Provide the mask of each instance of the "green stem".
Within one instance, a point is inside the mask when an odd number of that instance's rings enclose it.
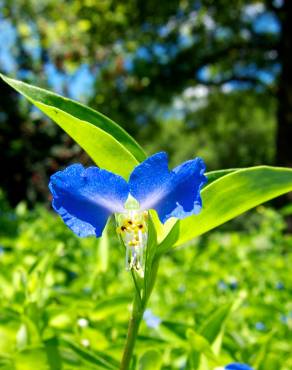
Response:
[[[127,336],[120,368],[120,370],[128,370],[130,366],[139,329],[140,324],[148,301],[149,299],[155,283],[161,255],[157,255],[158,249],[156,233],[154,225],[149,217],[148,228],[148,237],[145,262],[145,275],[143,280],[140,279],[136,280],[136,275],[134,271],[132,271],[132,275],[136,292],[134,298],[131,317],[129,323]]]
[[[141,306],[141,301],[140,297],[136,293],[133,304],[132,313],[129,323],[127,336],[122,359],[120,367],[120,370],[128,370],[129,368],[133,353],[135,344],[137,337],[139,328],[143,315],[145,308]]]
[[[144,288],[144,296],[141,300],[140,292],[137,288],[136,282],[135,284],[136,288],[136,292],[134,300],[132,310],[132,314],[129,323],[127,336],[122,359],[120,367],[120,370],[128,370],[130,365],[139,329],[140,324],[148,301],[154,286],[156,279],[158,269],[159,265],[159,258],[157,258],[152,265],[149,284],[148,289]],[[134,283],[135,281],[135,276],[133,275]]]

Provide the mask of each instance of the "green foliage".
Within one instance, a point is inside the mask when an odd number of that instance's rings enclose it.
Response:
[[[204,210],[197,216],[190,216],[181,221],[171,220],[162,226],[154,212],[150,213],[148,224],[148,237],[145,261],[145,274],[141,277],[135,270],[131,271],[134,289],[134,300],[127,338],[120,369],[124,370],[134,366],[133,352],[141,321],[155,283],[160,259],[174,244],[179,245],[218,226],[252,208],[268,200],[292,190],[292,169],[261,166],[237,170],[224,170],[209,174],[210,181],[202,191]],[[134,141],[115,124],[100,114],[78,104],[40,89],[3,77],[3,79],[51,117],[82,146],[98,165],[128,177],[132,169],[138,162],[134,155],[136,149],[143,160],[142,151]],[[177,342],[181,351],[187,346],[186,367],[191,369],[208,370],[211,362],[216,364],[220,362],[213,350],[212,346],[216,347],[216,352],[220,352],[225,322],[231,310],[231,304],[221,307],[200,326],[197,332],[185,324],[163,323],[166,330],[166,343],[170,337],[171,344]],[[45,312],[43,305],[46,299],[45,288],[46,272],[52,265],[63,245],[59,242],[57,246],[34,263],[30,270],[33,276],[32,285],[28,283],[28,274],[21,270],[19,278],[20,285],[24,285],[26,294],[30,296],[27,311],[21,312],[24,317],[16,336],[16,347],[20,353],[29,345],[42,350],[43,342],[51,334],[44,331],[44,320],[40,315]],[[83,349],[72,339],[66,337],[62,339],[81,362],[92,364],[97,368],[116,369],[118,362],[113,355],[95,348],[95,354]],[[106,272],[108,265],[108,228],[106,234],[99,246],[101,262],[94,269],[92,277],[97,278],[97,272]],[[158,361],[159,353],[146,352],[139,363],[142,368],[150,367],[154,357]],[[62,314],[54,320],[57,325],[69,323],[71,316],[67,317]],[[61,355],[57,351],[55,355],[57,363],[49,362],[51,368],[60,367]],[[262,364],[264,355],[255,360],[257,368]],[[17,364],[17,359],[12,355],[11,360],[13,364]],[[26,211],[20,205],[20,213]],[[85,339],[85,347],[91,342]],[[37,288],[37,279],[40,283]],[[35,322],[37,316],[40,320]]]
[[[153,137],[153,128],[147,126],[142,129],[139,138],[149,153],[155,153],[162,148],[170,154],[172,164],[176,165],[188,158],[198,155],[204,159],[209,169],[215,169],[239,166],[243,167],[263,164],[273,164],[275,156],[275,144],[274,146],[276,124],[275,115],[276,109],[275,100],[271,97],[259,92],[233,91],[226,93],[216,90],[209,90],[208,95],[202,98],[196,97],[185,99],[177,97],[187,113],[179,115],[175,110],[169,119],[160,119],[156,129],[155,140],[148,140],[148,136]]]
[[[291,279],[287,272],[291,263],[292,236],[283,233],[285,225],[282,216],[273,210],[262,206],[232,224],[190,243],[187,248],[177,248],[163,258],[158,275],[157,284],[149,303],[152,313],[160,318],[161,322],[153,329],[143,320],[137,344],[137,368],[146,369],[155,361],[165,369],[175,369],[187,366],[191,355],[194,362],[199,348],[201,357],[200,366],[207,369],[236,360],[256,365],[256,369],[265,369],[268,363],[276,364],[271,369],[289,370],[291,366],[289,355],[291,345],[288,334],[291,326],[291,306],[289,302]],[[8,370],[29,368],[62,369],[116,369],[122,351],[133,288],[130,275],[124,271],[124,252],[113,232],[113,224],[108,225],[109,248],[107,265],[100,252],[104,245],[93,238],[79,239],[73,235],[59,219],[41,207],[29,212],[23,203],[14,212],[1,202],[0,253],[0,293],[2,298],[0,304],[0,348],[1,368]]]
[[[132,356],[141,321],[151,295],[158,271],[160,258],[175,245],[180,245],[210,230],[264,202],[292,190],[292,169],[260,166],[254,168],[222,170],[208,174],[209,182],[202,191],[203,211],[198,215],[188,217],[181,221],[169,220],[165,225],[161,225],[155,212],[151,212],[148,223],[148,238],[146,251],[144,276],[140,276],[135,270],[131,271],[133,281],[134,299],[127,339],[120,368],[124,370],[130,367],[135,368],[137,362]],[[33,261],[27,270],[22,265],[15,279],[17,294],[20,290],[19,307],[13,311],[19,327],[16,333],[14,347],[18,350],[7,357],[11,367],[17,368],[19,357],[25,356],[25,361],[41,368],[58,369],[77,358],[78,367],[85,366],[109,370],[118,368],[118,360],[115,355],[119,353],[119,345],[113,350],[107,338],[114,335],[98,330],[104,344],[101,348],[95,343],[90,350],[81,346],[88,347],[96,336],[94,331],[96,316],[90,317],[88,313],[78,321],[78,315],[71,309],[56,311],[56,316],[49,318],[48,307],[53,300],[53,312],[58,295],[52,295],[47,280],[47,273],[53,268],[64,251],[65,244],[61,241],[66,239],[66,249],[68,244],[68,238],[58,237],[56,245],[52,244],[44,254]],[[114,123],[98,113],[69,100],[40,89],[4,77],[2,78],[54,120],[80,144],[95,161],[100,166],[128,177],[132,169],[145,155],[134,141]],[[220,356],[226,321],[231,313],[232,302],[221,306],[196,328],[188,322],[179,323],[164,321],[161,325],[161,338],[167,347],[174,346],[174,353],[178,350],[179,357],[174,359],[179,367],[185,365],[186,369],[207,370],[223,361]],[[95,252],[92,245],[86,268],[91,271],[90,290],[95,291],[99,274],[109,280],[108,270],[109,242],[108,225],[99,244],[99,252]],[[160,354],[166,349],[162,346],[159,352],[147,348],[139,361],[139,368],[144,369],[153,368],[153,362],[158,369],[164,360]],[[268,335],[259,351],[258,357],[250,359],[259,369],[266,360],[267,347],[272,335]],[[88,338],[78,340],[75,331],[71,332],[72,319],[82,328],[87,327]],[[26,215],[25,205],[20,205],[15,215]],[[6,281],[6,296],[15,299]],[[56,283],[54,272],[48,280],[52,286]],[[116,305],[111,300],[109,305],[110,311]],[[32,242],[31,227],[27,241]],[[94,257],[98,257],[100,261],[94,264]],[[106,330],[117,329],[114,325]],[[95,239],[87,239],[88,244]],[[72,294],[71,286],[67,293]],[[29,360],[32,351],[34,357]],[[92,328],[88,323],[92,320]],[[64,303],[69,303],[65,297]],[[37,231],[38,237],[42,234]]]
[[[260,209],[262,219],[267,220],[268,228],[253,220],[245,232],[224,231],[192,242],[194,236],[199,236],[265,201],[291,190],[291,170],[268,167],[257,167],[237,171],[225,170],[209,174],[210,181],[203,191],[204,210],[201,214],[179,222],[171,220],[163,227],[154,213],[150,216],[144,280],[132,271],[134,287],[120,269],[121,250],[113,234],[113,225],[109,223],[101,242],[91,239],[79,241],[42,207],[29,213],[23,203],[13,212],[4,203],[1,217],[3,233],[0,238],[3,268],[0,275],[2,295],[0,321],[0,369],[117,369],[122,349],[130,296],[135,295],[133,314],[134,337],[153,288],[161,256],[167,253],[157,291],[150,302],[162,319],[156,330],[142,326],[131,368],[180,368],[206,370],[233,360],[252,363],[257,370],[289,368],[287,330],[290,307],[279,305],[279,298],[287,299],[288,293],[283,289],[283,298],[267,284],[272,273],[279,275],[284,288],[291,281],[282,273],[288,266],[287,246],[291,246],[291,239],[282,234],[283,219],[275,213]],[[284,72],[289,63],[278,50],[290,43],[284,31],[290,19],[285,13],[286,3],[248,1],[230,6],[226,0],[216,2],[202,1],[195,9],[192,1],[169,1],[162,4],[153,15],[154,1],[59,2],[49,0],[41,4],[34,1],[11,3],[3,0],[1,16],[8,17],[15,32],[17,70],[33,79],[43,79],[43,67],[49,64],[65,77],[64,93],[81,62],[98,71],[95,75],[95,94],[91,95],[93,105],[121,121],[137,136],[143,137],[150,151],[163,148],[171,152],[174,163],[195,155],[203,155],[209,167],[234,166],[243,167],[263,162],[273,163],[275,153],[275,97],[268,97],[273,91],[279,67]],[[146,157],[135,141],[115,123],[99,113],[77,103],[40,89],[3,77],[6,81],[64,129],[91,157],[98,165],[127,177],[135,165]],[[278,32],[257,32],[253,17],[247,14],[255,4],[258,14],[275,16],[282,30]],[[289,85],[282,76],[278,97],[283,98],[279,108],[279,123],[285,128],[289,122],[289,99],[285,100]],[[16,134],[13,138],[5,159],[18,163],[14,158],[21,158],[25,146]],[[277,130],[282,133],[277,155],[283,163],[289,163],[289,142],[284,130]],[[0,141],[5,144],[6,130],[13,130],[10,123],[21,118],[5,108],[11,116],[6,120]],[[195,84],[205,84],[204,99],[184,99],[193,94]],[[221,276],[219,287],[228,287],[226,272],[231,276],[230,291],[218,294],[213,280]],[[230,86],[244,82],[246,91],[227,92]],[[195,248],[171,250],[172,244],[180,245],[187,241]],[[260,320],[255,331],[252,319],[265,314],[265,326]],[[281,324],[270,317],[277,311],[285,318]],[[39,51],[39,57],[30,56],[31,42]],[[259,269],[263,250],[266,263],[259,274],[253,267]],[[243,321],[232,319],[239,309]],[[272,81],[268,84],[262,74],[270,75]],[[185,285],[176,291],[177,279]],[[24,137],[30,124],[23,124]],[[239,290],[233,280],[241,281]],[[134,121],[144,124],[141,130]],[[167,128],[165,117],[171,117]],[[27,177],[24,168],[20,176]],[[230,256],[230,249],[238,254]],[[265,331],[260,336],[256,329]]]
[[[158,370],[161,368],[162,362],[161,354],[157,351],[153,349],[151,349],[147,351],[141,356],[139,363],[139,370]]]

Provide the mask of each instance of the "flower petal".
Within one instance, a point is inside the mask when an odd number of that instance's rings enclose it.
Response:
[[[113,212],[122,212],[124,203],[127,199],[129,191],[127,182],[121,177],[105,170],[100,169],[96,167],[90,167],[86,169],[80,164],[74,164],[62,171],[60,171],[51,176],[49,187],[53,197],[52,206],[61,217],[68,227],[76,234],[81,237],[92,235],[99,237],[102,233],[108,218]]]
[[[202,186],[207,180],[204,175],[205,165],[202,159],[198,158],[188,161],[177,167],[172,172],[168,168],[168,159],[166,153],[162,152],[150,157],[135,168],[132,173],[129,180],[130,194],[139,201],[142,209],[155,209],[163,223],[170,217],[184,218],[193,214],[197,214],[201,209],[202,205],[200,194],[200,190]]]

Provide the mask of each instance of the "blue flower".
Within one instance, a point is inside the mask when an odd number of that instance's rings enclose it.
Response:
[[[237,363],[233,363],[228,365],[223,369],[228,370],[253,370],[249,365]]]
[[[148,309],[146,309],[143,315],[143,318],[146,323],[146,324],[149,328],[153,328],[154,329],[158,328],[161,322],[161,319],[153,314],[152,310]]]
[[[266,328],[265,324],[262,322],[258,322],[255,324],[255,328],[260,331],[264,331]]]
[[[67,226],[76,234],[82,238],[90,235],[101,236],[109,216],[113,214],[125,213],[125,204],[127,200],[134,198],[139,206],[139,211],[143,212],[152,209],[156,210],[162,223],[164,223],[171,217],[182,219],[193,214],[197,214],[201,210],[202,204],[200,193],[200,189],[207,181],[204,175],[205,165],[202,159],[196,158],[185,162],[172,170],[169,171],[167,153],[161,152],[150,157],[140,164],[136,166],[131,174],[128,182],[118,175],[96,167],[90,167],[86,169],[80,164],[74,164],[51,176],[49,187],[53,197],[52,205],[56,212],[60,215]]]

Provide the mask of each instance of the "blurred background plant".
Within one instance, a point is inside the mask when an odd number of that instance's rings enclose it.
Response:
[[[204,158],[209,170],[263,164],[291,165],[292,112],[292,29],[292,2],[281,0],[245,1],[199,1],[177,0],[157,1],[83,0],[61,1],[49,0],[0,0],[0,72],[52,90],[87,104],[116,120],[144,146],[148,154],[163,150],[168,151],[173,165],[198,155]],[[87,155],[62,131],[0,80],[0,141],[2,169],[0,176],[1,197],[0,212],[0,369],[80,369],[115,368],[120,357],[125,334],[131,296],[130,278],[123,268],[123,252],[109,227],[108,239],[97,241],[93,239],[79,240],[48,210],[49,196],[47,185],[49,175],[69,163],[79,161],[88,166],[91,162]],[[200,336],[209,326],[218,349],[225,329],[220,356],[223,365],[232,360],[254,364],[257,370],[289,370],[292,366],[289,351],[291,347],[291,278],[289,274],[291,238],[284,217],[292,213],[288,205],[283,210],[261,207],[176,251],[169,254],[161,265],[160,276],[144,321],[137,347],[142,370],[152,362],[166,369],[191,367],[197,356],[191,345],[194,340],[211,357]],[[205,322],[214,311],[212,326]]]
[[[188,244],[187,248],[180,248],[168,254],[162,261],[156,286],[145,314],[137,344],[136,356],[154,356],[157,368],[163,363],[163,369],[195,368],[187,365],[194,354],[191,350],[191,338],[197,336],[195,349],[208,355],[209,348],[202,348],[201,335],[217,343],[215,347],[222,364],[235,360],[256,365],[256,369],[289,370],[292,364],[290,359],[292,318],[291,293],[291,276],[288,272],[292,261],[289,253],[292,243],[291,235],[283,235],[285,223],[281,214],[273,209],[260,206],[255,211]],[[25,370],[34,367],[38,369],[116,369],[123,348],[133,288],[130,274],[123,269],[124,252],[111,230],[115,225],[110,225],[108,237],[97,242],[95,238],[78,239],[60,220],[41,206],[29,212],[24,203],[20,203],[15,210],[9,209],[2,198],[0,207],[6,211],[1,213],[0,260],[1,265],[0,342],[0,368]],[[140,358],[140,368],[144,369],[143,362]]]

